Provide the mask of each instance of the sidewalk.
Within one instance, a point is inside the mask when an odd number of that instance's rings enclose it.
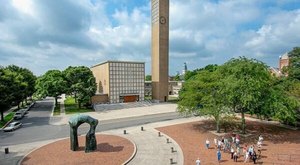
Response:
[[[98,110],[95,112],[83,113],[89,115],[94,118],[98,119],[100,122],[104,120],[118,119],[131,117],[142,116],[165,113],[176,112],[177,104],[169,103],[160,103],[162,104],[157,104],[149,105],[142,107],[136,107],[124,109],[110,110]],[[63,125],[68,124],[68,119],[72,116],[77,114],[73,114],[71,115],[62,115],[51,117],[49,121],[49,124],[54,125]]]

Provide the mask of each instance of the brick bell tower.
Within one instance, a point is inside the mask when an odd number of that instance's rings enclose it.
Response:
[[[151,69],[152,73],[152,99],[161,102],[166,102],[168,99],[168,89],[169,67],[169,0],[151,0],[151,13],[152,35],[151,44],[152,61],[152,65]]]

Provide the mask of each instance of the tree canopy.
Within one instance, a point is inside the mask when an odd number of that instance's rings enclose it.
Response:
[[[292,48],[294,49],[288,53],[289,59],[289,65],[287,69],[288,71],[288,77],[292,79],[296,79],[300,81],[300,47],[294,47],[296,48]]]
[[[212,116],[216,123],[216,128],[217,132],[220,132],[220,123],[221,115],[227,114],[229,113],[228,108],[225,107],[224,100],[224,95],[222,82],[220,81],[222,77],[221,76],[218,71],[214,70],[200,70],[193,78],[189,80],[185,83],[183,88],[180,92],[178,106],[179,112],[184,113],[194,113],[196,110],[196,114]]]
[[[3,112],[8,109],[12,105],[18,105],[19,107],[19,103],[24,101],[25,99],[25,102],[27,97],[32,95],[34,91],[34,86],[36,78],[30,70],[13,65],[11,65],[4,68],[5,67],[0,67],[0,102],[1,119],[3,122]]]
[[[187,113],[200,112],[200,114],[204,114],[212,116],[216,120],[217,131],[219,131],[218,123],[221,116],[232,113],[241,113],[242,127],[242,133],[245,133],[246,124],[245,121],[245,114],[246,112],[267,118],[273,118],[286,123],[295,123],[296,115],[295,111],[299,106],[299,102],[295,99],[284,90],[276,78],[271,75],[267,66],[263,63],[254,59],[249,59],[241,56],[240,58],[232,59],[220,66],[211,65],[197,70],[194,76],[191,77],[187,80],[179,94],[179,99],[178,108],[180,112]]]
[[[64,78],[62,72],[58,70],[49,70],[42,76],[37,79],[37,82],[35,87],[36,89],[36,95],[38,95],[40,97],[44,97],[48,96],[55,97],[55,104],[57,104],[57,97],[65,92],[67,87],[67,83]]]
[[[78,101],[78,104],[80,108],[82,103],[87,103],[90,101],[90,97],[94,95],[97,89],[95,79],[92,72],[88,67],[82,66],[75,67],[69,66],[68,68],[63,71],[63,74],[68,86],[67,91],[70,94],[74,94],[75,96],[75,100]]]

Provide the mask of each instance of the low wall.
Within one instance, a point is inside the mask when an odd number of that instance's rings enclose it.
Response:
[[[94,104],[107,103],[108,101],[108,94],[97,94],[93,96],[92,96],[91,100],[92,104]]]

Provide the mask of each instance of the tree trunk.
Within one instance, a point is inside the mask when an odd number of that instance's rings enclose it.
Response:
[[[25,102],[21,101],[22,107],[24,107],[24,103]]]
[[[81,103],[82,102],[78,101],[78,107],[81,108]]]
[[[55,105],[57,105],[58,104],[57,99],[59,98],[55,97]]]
[[[245,119],[244,110],[241,111],[242,121],[242,134],[246,134],[245,127],[246,127],[245,124]]]
[[[76,92],[74,94],[75,103],[77,103],[77,99]]]
[[[220,133],[220,122],[218,118],[216,121],[216,129],[217,133]]]
[[[18,103],[18,109],[20,109],[20,103]]]
[[[1,121],[4,121],[4,113],[2,109],[1,112]]]
[[[27,98],[26,96],[25,103],[27,106]]]

